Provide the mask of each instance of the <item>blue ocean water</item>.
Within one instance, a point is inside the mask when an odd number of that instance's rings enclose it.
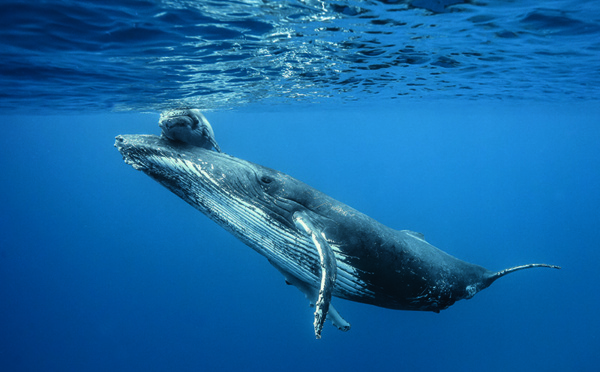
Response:
[[[597,279],[600,239],[600,51],[600,5],[591,1],[328,1],[56,1],[0,1],[0,115],[4,137],[0,141],[0,369],[8,371],[187,371],[376,370],[595,371],[600,360]],[[334,298],[335,307],[353,326],[346,334],[326,323],[322,340],[314,340],[309,302],[263,258],[154,181],[124,163],[113,145],[116,134],[158,132],[159,111],[183,105],[203,109],[224,152],[286,172],[389,226],[423,232],[430,243],[459,258],[496,270],[533,261],[561,265],[563,270],[529,270],[509,275],[467,301],[461,301],[439,314],[389,310]]]

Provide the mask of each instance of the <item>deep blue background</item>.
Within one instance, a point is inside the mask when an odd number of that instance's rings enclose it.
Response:
[[[600,352],[597,285],[600,243],[600,110],[590,105],[528,105],[462,104],[458,106],[426,104],[355,110],[244,111],[207,113],[222,149],[230,154],[284,171],[390,226],[422,232],[431,243],[460,258],[496,270],[525,263],[540,262],[562,265],[563,270],[532,269],[505,277],[469,301],[462,301],[440,314],[396,311],[334,299],[335,306],[354,328],[345,334],[326,323],[322,340],[314,340],[311,309],[303,295],[285,282],[267,261],[145,175],[124,164],[113,144],[115,135],[126,133],[158,133],[157,114],[112,114],[88,116],[2,116],[3,134],[0,140],[0,230],[0,369],[4,371],[118,371],[349,370],[483,370],[487,371],[564,370],[597,371]]]

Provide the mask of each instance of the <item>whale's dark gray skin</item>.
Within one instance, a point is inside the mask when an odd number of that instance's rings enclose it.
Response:
[[[459,300],[470,298],[499,278],[517,270],[534,267],[560,267],[543,264],[532,264],[519,266],[496,272],[460,260],[438,249],[426,242],[422,234],[406,230],[394,230],[301,182],[281,172],[221,153],[149,135],[125,135],[117,137],[115,145],[122,155],[125,162],[144,172],[216,222],[263,256],[285,276],[287,282],[299,288],[315,306],[315,334],[319,339],[325,318],[330,319],[340,330],[348,330],[350,326],[330,304],[332,296],[393,309],[430,311],[437,312],[447,308]]]

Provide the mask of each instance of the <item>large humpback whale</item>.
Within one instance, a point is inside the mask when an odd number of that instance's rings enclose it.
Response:
[[[461,299],[469,299],[504,275],[523,269],[535,267],[560,267],[543,264],[528,264],[494,272],[458,259],[436,248],[427,242],[422,234],[406,230],[394,230],[288,175],[229,155],[151,135],[123,135],[117,137],[115,145],[122,155],[125,162],[142,171],[206,215],[262,255],[283,274],[287,282],[299,288],[315,306],[314,326],[316,337],[320,337],[325,318],[330,319],[340,330],[348,330],[350,326],[331,305],[332,296],[393,309],[440,312]]]

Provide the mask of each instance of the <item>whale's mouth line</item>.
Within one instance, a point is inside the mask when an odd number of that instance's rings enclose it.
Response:
[[[172,157],[176,154],[178,149],[184,150],[187,148],[195,148],[195,147],[153,135],[119,135],[115,137],[115,142],[114,146],[124,155],[128,155],[134,152],[139,153],[145,153],[149,155],[167,155],[167,152],[172,153]]]
[[[185,143],[154,135],[120,135],[116,136],[114,145],[121,154],[125,163],[132,166],[138,170],[142,170],[147,167],[147,160],[152,157],[157,157],[175,159],[186,157],[199,159],[204,158],[209,154],[208,150],[191,145]]]

